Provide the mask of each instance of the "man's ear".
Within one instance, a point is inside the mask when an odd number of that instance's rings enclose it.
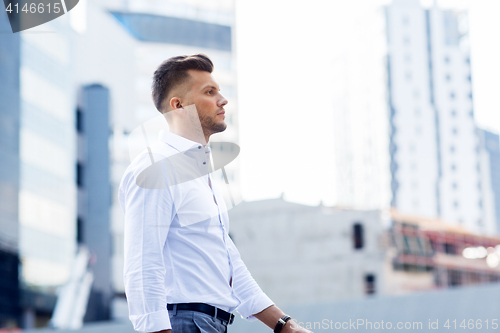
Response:
[[[172,97],[170,100],[170,108],[173,110],[183,108],[180,98],[176,97]]]

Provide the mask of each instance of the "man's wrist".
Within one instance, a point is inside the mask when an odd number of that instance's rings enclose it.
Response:
[[[287,315],[283,315],[282,317],[278,319],[278,322],[277,322],[273,331],[275,333],[279,333],[286,332],[283,330],[286,325],[291,319],[291,317]]]
[[[287,333],[294,332],[294,330],[298,327],[296,322],[292,319],[289,319],[284,326],[281,331],[281,333]]]

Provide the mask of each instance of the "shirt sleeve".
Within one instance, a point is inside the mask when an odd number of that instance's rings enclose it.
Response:
[[[253,315],[260,312],[274,304],[270,298],[264,293],[253,278],[242,260],[239,252],[230,237],[228,237],[228,246],[233,267],[233,289],[237,298],[240,300],[240,305],[235,309],[240,313],[241,317],[247,320],[252,321],[258,319]]]
[[[165,282],[166,271],[163,254],[167,236],[171,221],[172,207],[172,196],[164,178],[157,172],[162,170],[162,163],[157,163],[156,173],[149,173],[144,181],[144,169],[139,177],[138,168],[125,174],[119,190],[120,203],[125,216],[124,237],[124,283],[129,311],[129,317],[136,331],[145,332],[154,332],[171,328],[167,305]]]

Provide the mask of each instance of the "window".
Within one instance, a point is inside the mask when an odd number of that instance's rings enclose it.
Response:
[[[405,54],[404,59],[404,60],[406,63],[410,63],[411,61],[411,54]]]
[[[474,118],[474,111],[472,110],[469,112],[469,116],[472,118]]]
[[[473,98],[473,95],[471,91],[468,95],[468,98],[471,99]]]
[[[478,206],[481,208],[483,208],[483,201],[481,200],[478,201]]]
[[[364,234],[363,225],[360,223],[355,223],[353,226],[353,243],[354,249],[362,249],[364,246]]]
[[[76,234],[77,243],[81,244],[84,241],[83,236],[83,221],[79,216],[77,219],[77,236]]]
[[[455,252],[455,246],[453,244],[449,243],[445,243],[443,244],[444,252],[447,254],[455,254],[456,250]]]
[[[365,277],[365,293],[369,295],[374,294],[375,294],[375,275],[373,274],[366,274]]]
[[[465,60],[468,65],[470,65],[470,59],[468,56]]]
[[[415,116],[418,117],[421,115],[421,110],[418,108],[417,107],[414,111]]]
[[[457,208],[459,207],[459,203],[456,199],[453,203],[453,205],[456,209]]]
[[[453,135],[457,135],[458,134],[458,130],[455,126],[452,130]]]
[[[450,63],[450,58],[447,56],[445,56],[444,61],[447,65],[448,64]]]
[[[83,166],[81,163],[77,163],[76,168],[76,182],[78,187],[82,187],[83,185]]]
[[[446,81],[449,81],[447,82],[451,81],[451,75],[450,74],[446,74],[445,79],[446,77]]]
[[[410,45],[410,37],[408,36],[404,36],[403,41],[404,44],[406,45]]]
[[[460,277],[462,276],[461,271],[448,269],[448,286],[452,286],[451,287],[460,285],[461,283],[462,278]]]
[[[450,152],[453,153],[455,152],[455,146],[451,145],[453,146],[450,146]]]
[[[467,78],[468,81],[471,82],[471,75],[468,75]]]
[[[450,94],[450,99],[455,99],[455,94],[456,93],[452,92]]]
[[[410,22],[410,20],[408,16],[406,15],[405,16],[404,15],[402,19],[402,23],[404,26],[408,26]]]
[[[454,117],[458,116],[457,115],[457,114],[456,110],[452,110],[451,112],[451,116]]]
[[[76,113],[76,128],[77,132],[82,133],[83,131],[83,114],[80,108],[77,108]]]
[[[452,185],[453,190],[457,190],[458,185],[457,184],[456,182],[453,182]]]
[[[451,165],[451,170],[454,171],[456,171],[456,165],[454,164]]]

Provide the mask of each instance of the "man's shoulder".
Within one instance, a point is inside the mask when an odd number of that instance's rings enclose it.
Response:
[[[161,171],[161,162],[166,160],[171,156],[177,154],[176,150],[164,142],[157,141],[152,144],[152,145],[138,154],[126,169],[122,177],[120,188],[125,188],[132,184],[141,186],[141,185],[145,180],[148,184],[154,179],[154,183],[158,184],[158,175],[157,173]],[[142,184],[148,188],[151,187],[146,184]]]

